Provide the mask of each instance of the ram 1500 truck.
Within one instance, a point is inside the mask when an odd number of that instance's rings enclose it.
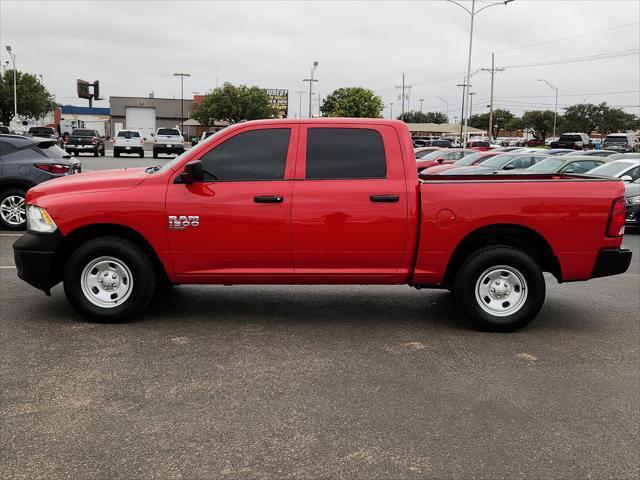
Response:
[[[101,321],[118,321],[148,306],[157,287],[171,284],[406,284],[419,288],[445,288],[454,291],[460,309],[484,329],[503,331],[518,329],[533,319],[542,307],[546,289],[543,272],[551,272],[560,283],[623,273],[628,268],[632,252],[621,247],[625,221],[624,188],[620,180],[583,177],[575,175],[428,176],[418,179],[410,134],[401,121],[365,119],[289,119],[243,122],[222,130],[164,166],[95,172],[53,180],[33,188],[27,193],[28,232],[13,245],[18,277],[46,292],[62,280],[68,301],[84,316]]]

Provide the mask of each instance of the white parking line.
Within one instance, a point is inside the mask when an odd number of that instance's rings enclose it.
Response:
[[[20,237],[24,234],[16,234],[0,233],[0,237]]]
[[[15,266],[0,266],[0,269],[14,269],[17,267]]]

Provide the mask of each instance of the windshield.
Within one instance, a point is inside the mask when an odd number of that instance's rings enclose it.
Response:
[[[175,129],[167,128],[162,128],[158,130],[157,135],[170,136],[179,136],[180,134],[179,130]]]
[[[617,161],[614,162],[610,163],[597,167],[593,169],[588,172],[590,174],[597,175],[614,177],[628,168],[635,164],[631,162]]]
[[[439,158],[442,154],[446,152],[446,150],[437,150],[421,157],[420,156],[420,160],[435,160]]]
[[[55,133],[55,130],[51,128],[41,127],[32,127],[29,129],[29,133],[35,135],[33,136],[44,135],[51,135]]]
[[[481,159],[485,157],[489,158],[495,155],[488,155],[484,153],[477,152],[477,153],[470,154],[457,161],[455,165],[466,166],[470,166],[475,164]]]
[[[61,148],[54,142],[41,142],[36,145],[50,158],[56,159],[65,158],[69,158],[70,156],[66,151]]]
[[[191,153],[190,150],[184,150],[186,151],[172,160],[168,162],[163,166],[154,172],[161,173],[165,172],[169,170],[174,170],[176,165],[180,164],[185,157]],[[210,136],[202,142],[198,144],[198,148],[208,142],[213,141],[220,133],[225,130],[220,130]]]
[[[517,157],[513,155],[501,154],[503,155],[498,155],[481,162],[479,165],[486,167],[497,168],[501,168],[509,162]]]
[[[97,136],[96,132],[92,130],[73,130],[71,135],[73,136],[82,137],[92,137]]]
[[[140,136],[139,132],[135,131],[122,131],[118,132],[118,137],[123,138],[129,139],[132,138],[139,138]]]
[[[581,136],[579,135],[561,135],[559,139],[560,142],[579,142],[583,140]]]
[[[526,169],[527,172],[540,173],[555,173],[565,162],[564,160],[557,158],[549,158],[544,160],[533,166]]]
[[[627,137],[621,136],[607,136],[604,141],[607,143],[627,143]]]

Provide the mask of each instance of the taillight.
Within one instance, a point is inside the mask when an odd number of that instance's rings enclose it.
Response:
[[[96,144],[97,143],[97,139],[94,137],[92,137],[92,144]]]
[[[62,174],[70,172],[70,166],[66,165],[58,164],[35,164],[35,167],[41,170],[54,174]]]
[[[625,229],[625,200],[623,196],[619,198],[615,199],[612,205],[606,235],[609,237],[619,237],[623,236]]]
[[[144,140],[142,139],[140,139],[140,145],[143,145],[144,144]]]

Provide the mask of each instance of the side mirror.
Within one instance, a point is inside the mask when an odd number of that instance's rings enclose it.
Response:
[[[564,173],[570,174],[575,173],[573,168],[571,168],[564,170],[563,174]]]
[[[512,164],[507,164],[504,168],[504,170],[510,170],[514,169],[514,165]]]
[[[188,184],[196,182],[201,182],[204,178],[203,166],[201,160],[194,160],[186,164],[183,172],[176,178],[176,183],[181,183]]]
[[[633,179],[632,177],[628,175],[625,175],[621,177],[621,180],[624,182],[629,182],[633,181]]]

